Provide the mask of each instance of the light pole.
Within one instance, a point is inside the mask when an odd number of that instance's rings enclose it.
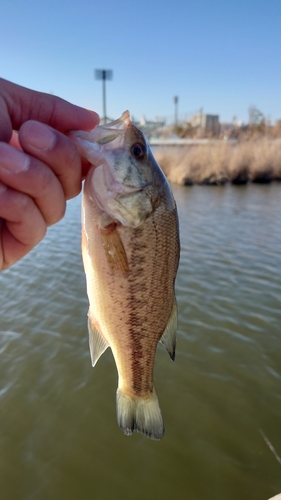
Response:
[[[179,100],[178,96],[176,96],[174,97],[175,111],[175,126],[177,126],[178,122],[178,100]]]
[[[98,80],[102,80],[102,84],[103,104],[103,112],[104,122],[105,124],[107,120],[106,111],[106,80],[112,80],[113,76],[113,70],[97,69],[95,71],[95,79]]]

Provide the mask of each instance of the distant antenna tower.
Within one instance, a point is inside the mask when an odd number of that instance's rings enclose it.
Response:
[[[98,80],[102,80],[102,84],[103,104],[103,120],[105,124],[107,120],[106,109],[106,80],[112,80],[113,76],[113,71],[111,70],[99,69],[95,69],[95,79]]]

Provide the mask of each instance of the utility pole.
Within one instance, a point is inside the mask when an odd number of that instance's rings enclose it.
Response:
[[[175,116],[174,125],[177,126],[178,122],[178,100],[179,100],[178,96],[176,96],[174,97],[175,111]]]
[[[113,70],[97,69],[95,71],[95,79],[98,80],[102,80],[102,85],[103,105],[103,116],[104,122],[105,124],[107,120],[106,109],[106,80],[112,80],[113,76]]]

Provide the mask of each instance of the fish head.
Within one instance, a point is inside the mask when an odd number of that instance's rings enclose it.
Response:
[[[118,120],[105,125],[98,126],[90,132],[76,131],[70,132],[70,136],[75,141],[82,156],[86,157],[93,167],[88,173],[85,184],[85,194],[89,194],[94,199],[101,210],[114,219],[126,226],[137,227],[154,211],[159,202],[159,189],[156,172],[160,169],[154,158],[149,145],[144,135],[131,121],[129,112],[125,111]]]

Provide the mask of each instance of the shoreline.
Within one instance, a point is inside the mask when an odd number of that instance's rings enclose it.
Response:
[[[156,159],[169,181],[175,183],[182,185],[191,185],[195,184],[208,185],[223,185],[229,183],[237,185],[242,185],[251,182],[263,184],[267,184],[273,181],[281,181],[281,141],[264,138],[257,141],[248,141],[231,143],[224,141],[219,141],[189,145],[174,146],[158,146],[154,151],[154,155]]]

